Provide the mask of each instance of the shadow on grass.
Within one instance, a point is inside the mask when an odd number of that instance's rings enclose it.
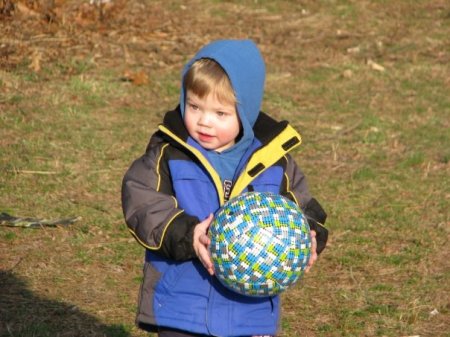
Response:
[[[76,307],[67,303],[47,299],[37,296],[27,288],[26,282],[8,271],[0,271],[0,337],[14,337],[18,336],[25,337],[55,337],[53,336],[68,337],[92,336],[99,337],[126,337],[130,336],[123,326],[113,325],[106,325],[102,323],[96,318],[81,311]]]

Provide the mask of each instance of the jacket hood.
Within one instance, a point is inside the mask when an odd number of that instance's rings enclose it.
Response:
[[[207,58],[215,60],[226,72],[230,80],[238,101],[237,108],[241,121],[245,128],[246,124],[252,128],[258,116],[261,106],[263,97],[265,77],[265,65],[261,54],[255,43],[250,40],[217,40],[203,47],[185,66],[182,73],[182,80],[193,63],[202,58]],[[181,91],[180,100],[180,106],[182,115],[184,116],[185,98],[185,88],[183,87]]]

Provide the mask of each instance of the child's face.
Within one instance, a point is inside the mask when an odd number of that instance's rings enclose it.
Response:
[[[187,129],[191,137],[197,141],[200,145],[206,149],[221,152],[233,146],[240,130],[240,124],[237,112],[234,105],[220,102],[213,94],[209,94],[206,98],[200,98],[191,91],[187,91],[186,102],[184,117],[184,121]]]

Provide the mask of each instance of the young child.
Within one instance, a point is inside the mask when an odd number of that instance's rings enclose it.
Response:
[[[124,177],[122,189],[122,204],[127,225],[135,238],[146,250],[143,281],[138,304],[137,323],[140,328],[157,333],[159,337],[204,336],[274,336],[280,324],[280,296],[262,297],[247,297],[226,289],[216,278],[208,249],[209,241],[207,232],[215,211],[227,200],[247,191],[264,191],[278,193],[296,202],[306,214],[312,231],[313,253],[309,267],[313,264],[320,252],[325,248],[328,232],[322,225],[327,217],[321,206],[309,193],[304,175],[288,153],[302,142],[300,136],[286,121],[278,122],[260,111],[264,91],[265,67],[261,54],[255,44],[249,40],[219,40],[204,46],[184,68],[179,106],[166,114],[158,130],[151,138],[144,155],[134,162]]]

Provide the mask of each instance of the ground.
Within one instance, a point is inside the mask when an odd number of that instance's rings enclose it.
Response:
[[[283,295],[282,337],[319,336],[450,336],[449,298],[450,286],[449,226],[450,120],[450,6],[448,1],[362,1],[340,0],[316,1],[221,1],[213,0],[173,1],[123,1],[1,0],[0,11],[0,211],[19,216],[51,219],[81,217],[72,225],[34,229],[0,226],[0,336],[146,336],[133,326],[140,280],[143,250],[130,235],[124,223],[120,203],[121,178],[133,159],[141,154],[164,112],[177,104],[181,68],[199,47],[216,38],[251,38],[258,44],[267,64],[266,94],[263,109],[278,119],[288,119],[303,136],[303,146],[293,154],[308,177],[311,190],[328,212],[329,245],[309,274]]]

